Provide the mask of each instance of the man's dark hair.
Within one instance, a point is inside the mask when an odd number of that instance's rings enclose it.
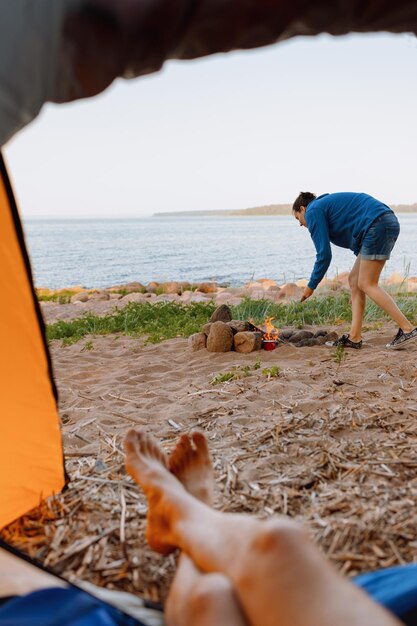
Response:
[[[293,213],[297,213],[300,212],[302,206],[307,207],[309,203],[316,199],[316,195],[310,192],[301,192],[294,202],[292,209]]]

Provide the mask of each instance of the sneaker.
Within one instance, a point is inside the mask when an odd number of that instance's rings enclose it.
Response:
[[[404,331],[400,328],[397,333],[394,339],[388,344],[386,344],[386,348],[393,349],[402,349],[409,342],[413,340],[417,340],[417,327],[408,333],[404,333]]]
[[[345,334],[335,341],[326,342],[326,345],[330,347],[339,347],[358,349],[362,348],[362,339],[358,342],[354,342],[349,339],[349,334]]]

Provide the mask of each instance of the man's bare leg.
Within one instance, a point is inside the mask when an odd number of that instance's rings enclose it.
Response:
[[[127,470],[144,490],[150,507],[148,537],[151,546],[158,546],[164,554],[175,546],[186,552],[202,572],[219,572],[230,578],[249,625],[257,626],[398,626],[399,622],[364,593],[339,575],[311,543],[297,525],[285,518],[264,522],[242,515],[226,514],[215,511],[191,496],[160,460],[159,447],[154,439],[141,432],[129,431],[125,444]]]
[[[366,300],[366,294],[359,288],[358,283],[361,260],[360,256],[358,256],[349,275],[349,284],[351,292],[352,306],[352,315],[351,328],[349,334],[349,338],[354,342],[359,342],[362,337],[362,329]]]
[[[379,286],[379,279],[382,271],[385,264],[385,260],[365,260],[361,259],[358,281],[359,288],[392,318],[405,333],[411,332],[414,327],[401,311],[393,299],[383,288]]]
[[[228,578],[222,574],[203,574],[185,553],[180,555],[177,571],[165,606],[166,626],[218,626],[223,623],[232,626],[248,626],[238,602],[232,584]],[[206,440],[204,436],[197,432],[192,435],[192,442],[187,435],[183,435],[170,457],[168,464],[170,470],[193,496],[211,506],[213,498],[213,485],[214,481],[213,468]]]

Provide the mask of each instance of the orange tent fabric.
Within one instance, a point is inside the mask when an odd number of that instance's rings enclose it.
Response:
[[[65,483],[62,444],[59,417],[57,412],[56,397],[48,352],[43,333],[43,325],[38,304],[34,292],[29,264],[19,219],[4,161],[0,155],[0,393],[0,528],[17,518],[39,503],[41,499],[60,491]]]

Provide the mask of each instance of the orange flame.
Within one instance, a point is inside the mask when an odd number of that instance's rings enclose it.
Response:
[[[277,340],[279,335],[279,329],[275,327],[272,323],[272,322],[274,318],[272,317],[267,317],[264,321],[262,326],[262,330],[264,330],[263,339],[266,340]]]

